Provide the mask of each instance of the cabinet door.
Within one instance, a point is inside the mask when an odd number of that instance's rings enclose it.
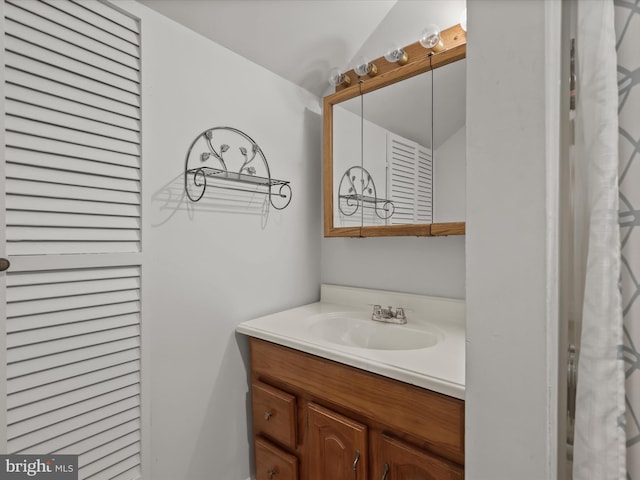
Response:
[[[380,472],[374,476],[383,480],[462,480],[464,476],[462,468],[443,459],[439,458],[405,443],[382,434],[379,444],[379,451],[376,457],[382,463],[374,468]]]
[[[311,403],[308,406],[308,425],[309,439],[307,457],[309,465],[309,480],[367,480],[367,430],[366,426],[344,416],[315,404]]]

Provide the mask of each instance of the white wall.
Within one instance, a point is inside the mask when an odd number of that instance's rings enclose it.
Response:
[[[321,247],[322,255],[321,278],[323,283],[361,287],[456,298],[465,298],[464,271],[465,273],[464,235],[451,237],[404,237],[400,238],[388,237],[360,238],[323,238]]]
[[[553,122],[557,120],[560,108],[549,99],[554,93],[559,96],[560,70],[554,62],[560,51],[560,44],[551,44],[558,36],[556,19],[549,16],[561,2],[484,0],[468,2],[467,101],[467,281],[466,418],[466,479],[471,480],[541,480],[555,478],[556,436],[555,432],[556,398],[557,392],[552,378],[558,368],[555,362],[553,307],[548,303],[553,295],[553,266],[547,263],[555,246],[549,239],[558,218],[551,199],[555,192],[546,189],[547,181],[557,175],[551,160],[553,156]]]
[[[235,326],[248,318],[319,300],[320,179],[320,143],[321,117],[307,109],[309,94],[281,78],[135,2],[125,1],[116,4],[142,19],[144,227],[143,320],[151,337],[146,342],[151,351],[147,388],[151,401],[151,462],[146,465],[145,478],[157,480],[247,479],[250,474],[246,338],[234,335]],[[281,212],[271,209],[266,225],[256,205],[221,211],[212,192],[196,205],[182,199],[184,158],[188,147],[199,132],[214,126],[233,126],[247,133],[258,143],[269,161],[273,177],[292,181],[293,197],[290,206]]]

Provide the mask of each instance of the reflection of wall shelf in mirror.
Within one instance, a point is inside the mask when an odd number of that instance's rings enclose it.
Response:
[[[361,209],[370,208],[374,210],[376,215],[381,219],[385,220],[390,218],[393,214],[395,209],[394,205],[390,200],[378,197],[374,180],[367,170],[358,166],[353,166],[345,171],[340,182],[338,198],[339,199],[338,206],[340,213],[346,216],[352,216]]]
[[[185,193],[192,202],[197,202],[202,199],[208,186],[229,190],[267,195],[271,206],[279,210],[286,208],[291,200],[291,189],[289,181],[275,179],[271,177],[270,170],[265,155],[257,144],[248,135],[232,127],[216,127],[206,130],[198,135],[189,148],[185,160]],[[218,162],[219,166],[213,167],[202,164],[209,161]],[[239,165],[236,171],[230,171],[226,165]],[[237,145],[237,153],[230,145]],[[254,164],[256,158],[262,161]]]

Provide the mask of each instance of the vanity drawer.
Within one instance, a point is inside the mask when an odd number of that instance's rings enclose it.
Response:
[[[298,480],[298,461],[296,457],[287,453],[276,447],[261,437],[255,437],[255,476],[256,480]]]
[[[262,434],[290,449],[295,449],[297,444],[296,425],[297,412],[296,397],[262,382],[257,381],[252,383],[252,398],[253,426],[255,434]]]

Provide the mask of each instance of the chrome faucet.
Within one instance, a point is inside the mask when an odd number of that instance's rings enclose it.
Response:
[[[397,307],[394,312],[393,307],[389,306],[386,310],[379,305],[374,305],[373,307],[372,320],[386,323],[401,324],[407,324],[407,319],[403,308]]]

